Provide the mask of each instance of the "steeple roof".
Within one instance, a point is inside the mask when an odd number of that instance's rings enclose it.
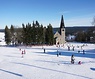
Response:
[[[64,23],[63,14],[61,18],[60,29],[60,35],[61,33],[61,29],[63,28],[64,30],[65,26]]]
[[[65,28],[63,16],[63,14],[61,18],[60,28]]]

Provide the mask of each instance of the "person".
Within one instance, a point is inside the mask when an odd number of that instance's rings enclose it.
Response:
[[[59,52],[59,55],[61,55],[61,52]]]
[[[71,58],[71,63],[74,64],[74,59],[75,61],[74,56],[75,55],[72,55]]]
[[[57,57],[59,57],[59,53],[57,53]]]
[[[59,53],[57,49],[57,58],[59,55]]]
[[[26,51],[24,49],[24,54],[26,54]]]
[[[74,47],[75,49],[74,45],[72,49],[74,52]]]
[[[81,65],[81,61],[79,61],[78,64]]]
[[[78,50],[78,53],[80,53],[80,50]]]
[[[85,50],[83,50],[83,54],[85,54]]]
[[[68,46],[68,51],[70,51],[70,46]]]
[[[44,48],[44,52],[45,54],[45,50]]]
[[[22,51],[22,54],[21,52],[22,55],[22,59],[23,57],[24,51]]]
[[[21,47],[19,50],[21,51]]]

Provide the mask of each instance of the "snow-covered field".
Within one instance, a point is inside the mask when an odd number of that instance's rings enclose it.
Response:
[[[95,44],[85,44],[82,48],[80,47],[84,44],[80,43],[68,43],[63,46],[65,47],[47,46],[40,46],[24,47],[26,46],[18,47],[0,47],[0,79],[95,79]],[[75,60],[75,64],[71,64],[70,59],[72,54],[74,54]],[[73,48],[69,48],[71,49],[69,52],[67,47],[68,45],[72,47],[72,45],[76,47],[75,48],[73,52],[72,49]],[[21,52],[25,50],[26,54],[23,55],[23,59]],[[57,55],[57,49],[59,53],[60,51],[61,53],[61,54],[58,58]],[[78,63],[78,61],[81,61],[82,63],[80,66]],[[85,54],[83,54],[82,50],[85,50]],[[47,53],[44,53],[44,50],[41,48],[45,48],[45,52]],[[80,53],[77,52],[80,50]]]
[[[28,47],[24,46],[14,47],[6,47],[2,45],[5,45],[4,38],[4,34],[0,33],[0,38],[1,42],[0,43],[0,79],[95,79],[95,44],[91,44],[73,43],[67,43],[63,46],[57,47],[55,45],[53,46],[36,46]],[[75,63],[73,64],[71,64],[71,55],[73,54],[75,59]],[[24,52],[25,49],[26,54],[23,54],[23,59],[22,56],[22,51]],[[57,58],[57,53],[61,53],[61,56],[60,54]],[[68,46],[70,47],[70,51],[68,51]],[[79,61],[83,62],[80,64],[78,64]],[[83,50],[85,50],[85,54],[83,54]],[[74,51],[72,50],[73,48],[74,46]],[[44,50],[45,48],[45,52],[44,54]],[[77,52],[80,51],[79,53]]]

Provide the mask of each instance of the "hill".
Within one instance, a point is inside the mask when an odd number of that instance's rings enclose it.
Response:
[[[4,32],[4,29],[0,29],[0,32]]]
[[[72,27],[65,27],[66,29],[66,35],[71,34],[73,34],[79,31],[85,31],[89,29],[89,28],[93,28],[94,27],[87,26],[83,26],[77,27],[79,26],[76,26]],[[54,33],[57,31],[59,31],[59,28],[53,28]],[[0,32],[4,32],[4,29],[0,29]]]
[[[65,27],[66,29],[66,35],[71,34],[73,34],[79,31],[85,31],[89,29],[90,28],[94,28],[92,27],[87,27],[89,26],[85,27],[80,26],[82,27],[75,26],[77,27]],[[58,28],[53,28],[54,32],[54,33],[60,29]]]

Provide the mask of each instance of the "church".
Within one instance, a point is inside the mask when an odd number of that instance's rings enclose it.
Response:
[[[54,36],[56,43],[57,44],[65,44],[66,43],[65,38],[65,28],[63,16],[62,14],[60,26],[60,30],[55,33]]]

